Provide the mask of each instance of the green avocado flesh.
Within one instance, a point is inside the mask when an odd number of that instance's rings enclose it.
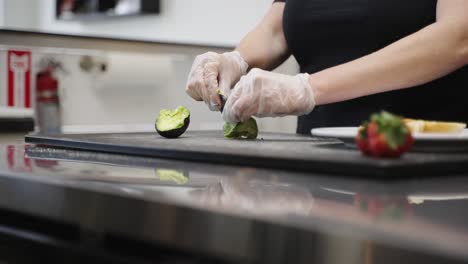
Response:
[[[155,172],[156,175],[160,177],[158,178],[162,181],[170,181],[174,182],[178,184],[184,184],[188,182],[188,178],[184,175],[184,173],[174,170],[166,169],[157,169]]]
[[[233,124],[229,123],[226,123],[223,128],[224,133],[224,137],[231,139],[256,139],[258,135],[258,129],[256,120],[253,118],[251,118],[245,122]]]
[[[172,138],[177,137],[181,135],[185,132],[188,127],[190,118],[190,113],[188,109],[184,107],[180,106],[176,109],[172,110],[164,109],[160,111],[158,117],[156,121],[155,127],[158,133],[162,136]]]

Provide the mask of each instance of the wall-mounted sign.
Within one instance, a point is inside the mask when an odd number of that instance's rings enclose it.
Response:
[[[6,49],[8,50],[0,50],[0,107],[31,108],[32,106],[32,86],[31,73],[32,75],[31,66],[31,52],[27,50]]]

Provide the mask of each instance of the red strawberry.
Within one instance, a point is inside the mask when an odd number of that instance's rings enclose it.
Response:
[[[386,156],[387,153],[389,148],[387,140],[383,134],[379,134],[373,137],[369,137],[368,141],[370,154],[376,157],[381,157]]]
[[[369,137],[373,137],[377,136],[379,132],[378,131],[378,126],[376,122],[374,121],[373,121],[369,123],[367,127],[367,135],[368,133]]]
[[[369,154],[369,150],[367,138],[366,138],[367,136],[365,132],[365,128],[362,128],[359,132],[356,137],[356,144],[357,146],[361,151],[362,152],[366,154]]]
[[[382,113],[372,115],[370,121],[365,123],[356,137],[356,143],[361,152],[367,155],[378,157],[398,157],[410,149],[414,141],[410,131],[403,122],[401,118],[387,112],[380,112]]]
[[[412,135],[410,134],[412,133],[408,133],[405,144],[402,148],[403,148],[403,151],[408,151],[412,146],[414,142],[414,139]],[[409,129],[408,130],[409,132]]]
[[[414,139],[411,134],[408,134],[408,135],[405,141],[404,145],[398,147],[396,151],[393,153],[389,153],[392,154],[394,154],[390,156],[397,157],[399,156],[410,149],[414,142]]]

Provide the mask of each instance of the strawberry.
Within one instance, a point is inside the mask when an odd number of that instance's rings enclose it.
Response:
[[[389,146],[386,138],[383,134],[379,134],[371,138],[370,136],[368,139],[369,151],[372,156],[379,157],[383,157],[387,155],[389,151]]]
[[[414,141],[410,131],[403,122],[401,118],[387,112],[383,111],[381,113],[373,114],[370,121],[363,124],[356,137],[356,143],[361,152],[367,155],[378,157],[398,157],[410,149]]]
[[[361,151],[362,152],[366,154],[370,154],[369,153],[368,141],[366,140],[367,136],[367,134],[366,129],[362,128],[359,132],[356,137],[356,144],[357,146]]]
[[[376,122],[374,121],[373,121],[369,123],[367,127],[367,132],[370,137],[374,137],[378,135],[378,126]]]
[[[408,133],[407,137],[405,141],[405,146],[404,144],[402,148],[403,150],[404,151],[408,151],[412,146],[414,142],[414,139],[412,135],[410,134],[412,133]]]

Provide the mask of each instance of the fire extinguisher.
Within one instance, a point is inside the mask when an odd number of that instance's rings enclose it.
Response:
[[[48,61],[43,69],[36,74],[36,106],[37,130],[42,134],[53,134],[61,132],[61,118],[58,85],[58,80],[55,78],[54,73],[59,66],[55,61]]]

